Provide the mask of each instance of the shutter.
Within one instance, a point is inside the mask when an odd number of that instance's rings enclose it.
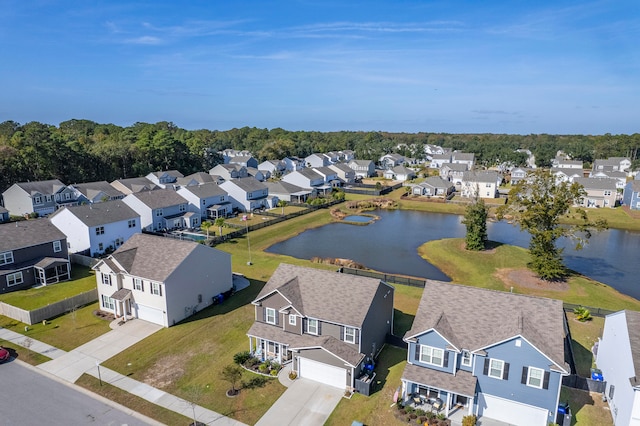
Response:
[[[526,366],[522,368],[522,374],[521,383],[526,385],[527,384],[528,368]]]
[[[266,308],[263,307],[262,309],[263,315],[263,322],[267,323],[266,322]]]
[[[543,389],[548,389],[549,386],[550,372],[546,371],[544,372]]]
[[[321,328],[321,321],[319,320],[317,320],[317,335],[322,335]]]
[[[490,360],[487,358],[485,358],[483,371],[483,375],[488,375],[489,366]]]
[[[359,329],[355,329],[355,344],[359,344],[360,340],[360,331]]]
[[[509,374],[509,368],[510,364],[508,363],[504,363],[503,380],[508,380]]]
[[[420,346],[417,342],[415,345],[415,359],[416,361],[420,361]]]
[[[345,341],[345,327],[343,326],[339,326],[340,332],[340,340]]]
[[[443,366],[444,368],[448,368],[449,360],[449,352],[445,350],[443,354]]]

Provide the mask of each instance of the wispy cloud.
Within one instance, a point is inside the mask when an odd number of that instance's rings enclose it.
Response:
[[[139,36],[141,37],[129,38],[125,39],[122,41],[126,44],[150,45],[157,45],[162,44],[163,40],[157,37],[153,36]]]

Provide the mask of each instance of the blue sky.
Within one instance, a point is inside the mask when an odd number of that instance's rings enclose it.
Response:
[[[0,0],[0,120],[33,121],[56,124],[74,117],[127,126],[137,122],[171,121],[182,128],[222,130],[244,126],[325,131],[344,130],[469,133],[473,132],[581,134],[636,133],[640,130],[640,0],[602,1],[320,1],[72,1]]]

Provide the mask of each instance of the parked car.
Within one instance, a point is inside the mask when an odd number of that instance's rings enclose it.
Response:
[[[0,347],[0,362],[5,362],[9,360],[10,356],[10,354],[8,350],[2,347]]]

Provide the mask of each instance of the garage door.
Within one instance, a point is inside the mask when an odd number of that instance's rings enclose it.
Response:
[[[336,367],[308,359],[299,357],[298,360],[299,376],[342,389],[346,388],[346,370],[343,368]]]
[[[164,318],[163,311],[146,305],[136,304],[137,316],[140,319],[161,325],[164,325]]]
[[[540,408],[515,402],[485,394],[484,397],[486,404],[486,408],[482,411],[482,416],[519,426],[546,426],[549,422],[548,411]]]

